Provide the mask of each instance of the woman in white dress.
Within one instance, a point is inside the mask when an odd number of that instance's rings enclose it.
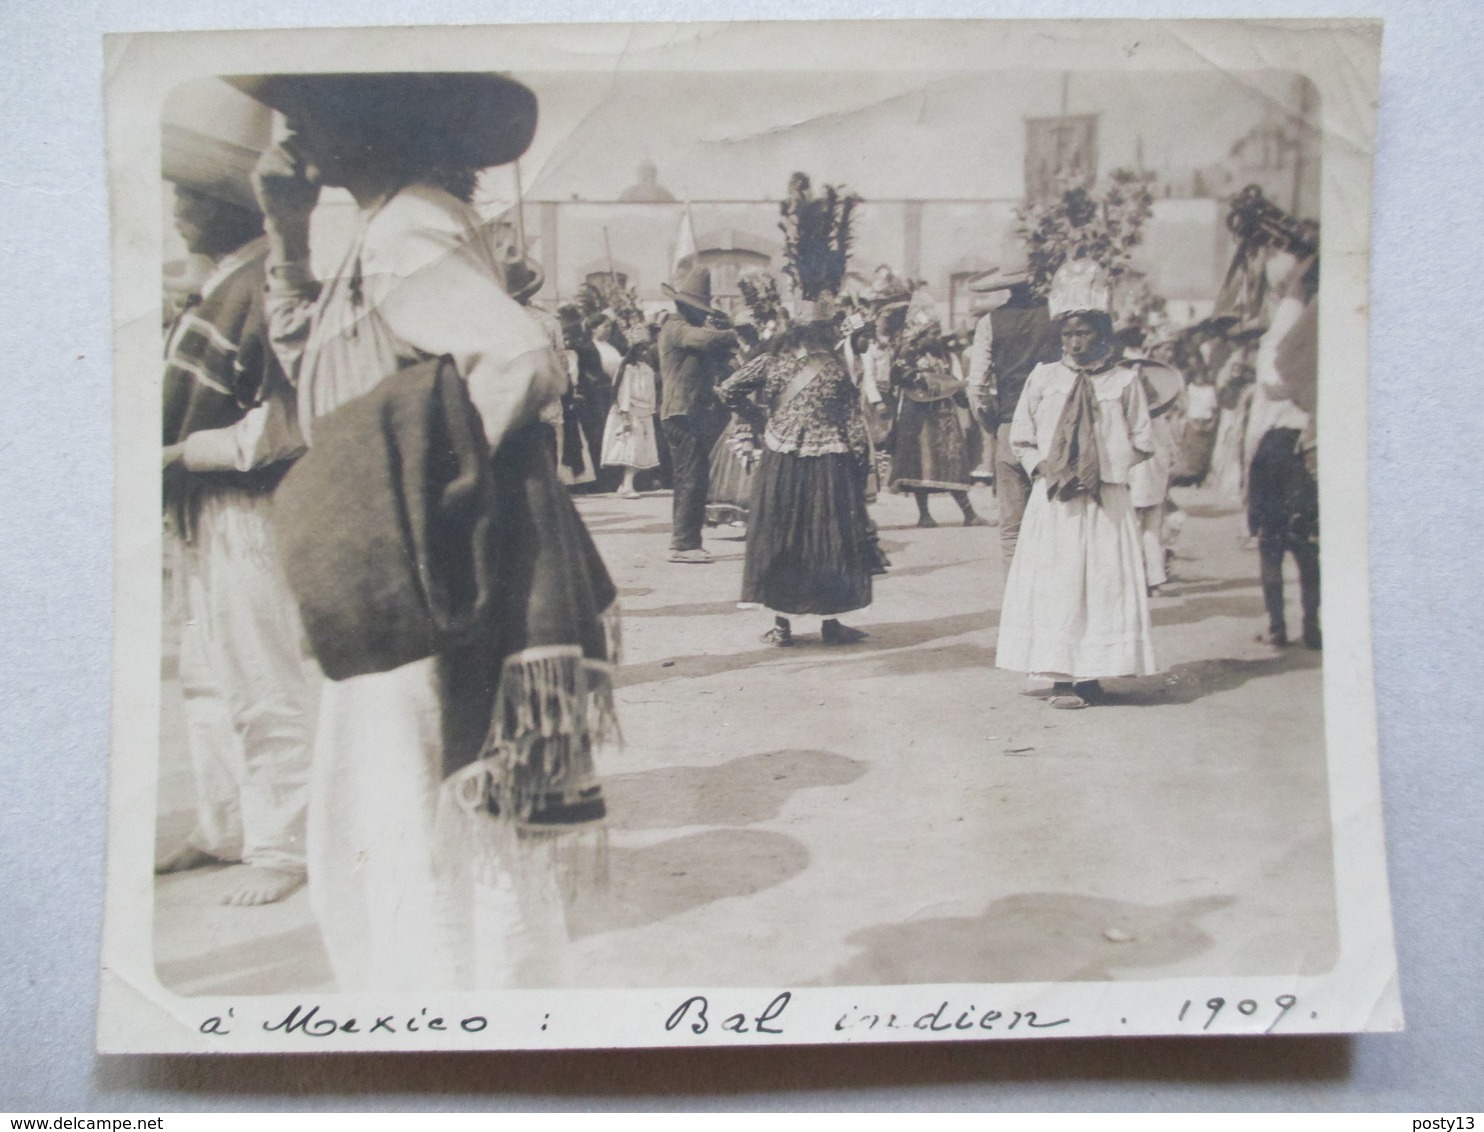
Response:
[[[1011,448],[1034,482],[1006,585],[995,664],[1053,682],[1051,707],[1083,708],[1100,696],[1102,678],[1145,675],[1155,671],[1141,537],[1128,486],[1130,470],[1154,452],[1146,395],[1136,367],[1117,362],[1109,313],[1111,290],[1105,275],[1087,260],[1065,264],[1053,280],[1048,304],[1062,336],[1063,358],[1033,369],[1017,408],[1010,433]]]
[[[270,329],[285,370],[297,384],[300,421],[314,457],[317,433],[330,445],[336,411],[365,403],[387,379],[430,358],[452,358],[494,459],[520,449],[522,471],[570,509],[556,476],[539,412],[564,387],[559,362],[544,332],[509,295],[488,227],[467,203],[478,169],[512,160],[528,145],[535,127],[536,97],[515,81],[492,75],[383,75],[259,76],[238,84],[285,115],[289,136],[260,161],[255,184],[267,218]],[[340,991],[450,990],[559,984],[566,933],[562,903],[550,869],[508,855],[520,837],[495,836],[485,818],[530,819],[515,790],[496,797],[494,762],[517,748],[527,762],[552,757],[540,734],[587,742],[535,708],[536,719],[503,715],[496,695],[518,696],[536,684],[581,729],[589,703],[611,700],[601,668],[579,648],[524,649],[504,643],[497,649],[453,651],[325,681],[313,758],[308,833],[309,894]],[[308,269],[309,220],[322,186],[345,187],[359,205],[359,230],[339,272],[319,282]],[[608,604],[612,589],[578,520],[554,511],[570,539],[554,573],[570,573],[570,591]],[[495,621],[519,604],[528,582],[496,599]],[[546,532],[513,538],[512,554],[530,553]],[[489,836],[483,857],[468,835],[472,827]],[[451,730],[453,718],[478,720],[477,729]],[[341,531],[328,515],[326,540]],[[302,591],[306,630],[316,639]]]
[[[653,419],[657,405],[653,347],[647,340],[633,345],[616,369],[614,403],[609,412],[603,437],[602,462],[604,466],[624,468],[624,477],[618,493],[623,498],[640,498],[635,486],[636,473],[656,467],[660,464]]]

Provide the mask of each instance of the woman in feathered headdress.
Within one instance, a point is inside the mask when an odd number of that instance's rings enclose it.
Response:
[[[1031,372],[1015,412],[1010,437],[1013,452],[1032,478],[1032,490],[1006,583],[996,659],[997,666],[1052,680],[1052,707],[1081,709],[1101,695],[1101,678],[1144,675],[1155,672],[1143,551],[1128,484],[1131,467],[1153,454],[1148,402],[1138,369],[1118,360],[1110,313],[1111,288],[1106,272],[1088,259],[1068,261],[1055,275],[1048,298],[1051,317],[1061,336],[1063,355],[1058,362],[1040,364]]]
[[[844,278],[855,198],[829,185],[815,198],[803,173],[793,175],[783,209],[787,272],[799,294],[792,327],[775,350],[760,354],[725,381],[716,391],[725,405],[751,422],[762,441],[750,504],[742,599],[773,610],[776,622],[763,639],[780,647],[793,645],[793,618],[805,614],[822,616],[821,636],[826,644],[844,645],[863,639],[867,634],[839,623],[838,615],[870,604],[876,549],[864,493],[871,452],[857,389],[836,351],[841,331],[831,309]]]

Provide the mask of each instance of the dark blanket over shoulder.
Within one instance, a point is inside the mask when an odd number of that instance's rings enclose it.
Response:
[[[613,730],[610,665],[615,635],[611,620],[616,591],[599,554],[554,470],[549,431],[538,424],[515,432],[490,456],[479,419],[451,360],[442,358],[404,369],[315,423],[314,444],[287,475],[275,496],[275,518],[285,570],[297,598],[309,643],[329,679],[340,680],[437,656],[443,707],[445,775],[483,766],[492,804],[524,818],[564,795],[570,804],[591,770],[591,745]]]

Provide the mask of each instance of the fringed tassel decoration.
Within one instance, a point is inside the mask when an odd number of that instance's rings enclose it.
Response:
[[[496,693],[489,732],[478,759],[446,779],[440,795],[437,836],[441,854],[455,858],[450,867],[472,868],[475,878],[488,878],[498,869],[520,876],[553,868],[565,894],[606,884],[608,853],[604,801],[593,757],[598,748],[616,747],[622,742],[614,706],[612,661],[587,659],[577,645],[530,649],[506,659]],[[617,607],[603,614],[605,652],[615,659],[621,643]]]

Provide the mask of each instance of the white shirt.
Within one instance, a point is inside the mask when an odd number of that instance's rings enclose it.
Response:
[[[1155,452],[1146,396],[1136,368],[1117,365],[1090,377],[1097,406],[1097,428],[1103,483],[1127,484],[1131,468]],[[1011,426],[1010,439],[1012,451],[1029,474],[1048,457],[1052,439],[1078,375],[1070,366],[1060,362],[1039,364],[1029,375]]]

